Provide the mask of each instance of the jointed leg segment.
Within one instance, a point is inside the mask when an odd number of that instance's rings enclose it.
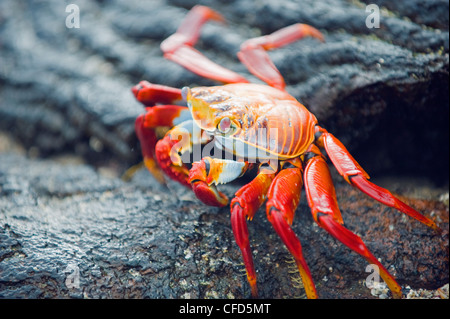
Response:
[[[246,83],[249,81],[240,75],[213,62],[207,58],[193,47],[198,40],[201,28],[206,21],[212,20],[223,22],[224,18],[218,13],[209,8],[197,5],[188,14],[178,29],[177,32],[168,38],[160,45],[165,57],[181,65],[191,71],[201,76],[225,83]],[[284,89],[285,85],[283,78],[271,60],[266,51],[284,46],[288,44],[308,36],[314,37],[321,41],[324,41],[323,35],[316,29],[308,25],[298,23],[284,28],[268,35],[251,39],[243,43],[238,56],[241,61],[249,70],[252,73],[273,87]]]
[[[266,51],[279,48],[308,36],[314,37],[322,41],[324,41],[322,34],[316,29],[308,25],[299,23],[281,29],[269,35],[259,37],[247,40],[242,44],[240,53],[238,51],[238,56],[241,62],[254,74],[271,86],[281,89],[285,89],[285,83],[282,76],[276,67],[272,62]]]
[[[389,287],[396,298],[402,298],[401,288],[395,280],[377,259],[368,249],[360,237],[344,227],[340,211],[338,206],[335,192],[328,166],[325,159],[319,155],[309,160],[305,169],[304,177],[307,199],[315,221],[330,234],[349,248],[364,257],[369,263],[377,265],[380,275]]]
[[[213,62],[207,58],[193,47],[198,39],[202,25],[209,20],[215,20],[220,22],[224,21],[223,17],[218,13],[208,7],[200,6],[195,6],[188,14],[178,29],[176,33],[172,35],[161,43],[161,49],[164,53],[164,57],[177,63],[189,70],[201,76],[226,83],[245,83],[249,82],[244,77]]]
[[[147,81],[142,81],[133,87],[132,91],[135,96],[137,100],[146,106],[153,106],[157,104],[171,104],[182,100],[181,89],[150,83]]]
[[[241,251],[246,269],[248,281],[250,285],[253,297],[257,297],[256,273],[254,267],[252,254],[250,246],[246,220],[249,219],[251,220],[258,209],[264,203],[267,191],[274,177],[274,174],[268,174],[260,173],[248,184],[244,186],[236,192],[235,197],[231,202],[231,223],[235,239]]]
[[[259,173],[251,182],[245,185],[237,191],[230,204],[231,212],[231,224],[235,239],[241,251],[247,274],[247,278],[250,285],[253,297],[257,296],[256,274],[250,245],[247,224],[247,219],[252,219],[259,207],[264,203],[268,189],[275,175],[276,174],[269,174]],[[189,181],[196,196],[203,202],[208,205],[221,207],[227,205],[228,201],[227,197],[216,189],[215,185],[233,180],[245,172],[249,166],[246,162],[237,162],[206,157],[201,160],[201,161],[194,163],[189,175]]]
[[[279,172],[272,183],[268,192],[268,201],[266,205],[266,210],[268,219],[283,242],[294,258],[300,273],[305,289],[306,294],[308,298],[313,299],[317,298],[317,292],[308,266],[303,256],[301,244],[291,227],[294,215],[300,199],[301,188],[303,184],[302,179],[302,169],[296,167],[285,169]]]
[[[340,141],[330,133],[323,128],[317,127],[316,131],[319,136],[316,143],[325,150],[335,167],[348,183],[357,188],[369,196],[389,207],[393,207],[426,225],[436,230],[439,230],[438,226],[430,219],[424,216],[404,203],[399,199],[394,196],[387,190],[368,181],[369,176],[355,160]]]
[[[144,163],[147,168],[160,183],[164,183],[164,177],[161,171],[164,167],[161,162],[159,168],[156,162],[156,158],[164,148],[162,144],[170,142],[168,140],[160,141],[160,146],[158,150],[157,146],[158,140],[155,129],[162,126],[172,127],[178,122],[190,117],[189,111],[187,107],[176,105],[155,105],[159,103],[174,103],[181,99],[181,90],[165,86],[152,84],[143,80],[142,82],[135,86],[132,90],[138,101],[146,106],[146,113],[139,115],[135,122],[135,131],[140,142]],[[165,148],[170,147],[166,144]]]

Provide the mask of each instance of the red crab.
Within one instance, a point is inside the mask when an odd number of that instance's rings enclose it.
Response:
[[[347,182],[381,203],[394,208],[437,230],[435,223],[393,196],[389,191],[368,181],[369,176],[350,154],[338,139],[318,125],[316,117],[294,98],[284,90],[285,84],[283,78],[265,51],[283,46],[308,36],[324,41],[322,34],[316,28],[303,24],[294,24],[268,35],[248,40],[242,44],[238,57],[251,72],[269,85],[250,84],[244,77],[212,62],[193,47],[198,39],[202,25],[208,20],[223,21],[223,16],[207,7],[195,6],[188,14],[176,32],[160,44],[164,56],[197,74],[227,84],[220,86],[176,89],[143,81],[131,89],[137,99],[146,106],[146,113],[137,118],[135,126],[137,135],[140,141],[145,165],[158,180],[164,181],[163,173],[193,190],[196,196],[207,205],[224,206],[228,204],[228,198],[216,189],[217,184],[230,182],[253,168],[258,170],[256,177],[237,191],[231,202],[231,223],[235,239],[242,253],[252,295],[257,296],[256,276],[250,247],[246,220],[251,219],[265,201],[267,218],[296,261],[308,298],[317,298],[317,292],[309,269],[302,254],[301,243],[291,228],[303,184],[314,221],[342,243],[365,258],[369,263],[377,265],[381,276],[392,292],[394,297],[402,297],[401,287],[368,249],[361,238],[345,227],[337,201],[335,191],[326,160],[321,151],[325,151],[332,163]],[[200,155],[208,144],[225,153],[225,157],[202,156],[188,168],[184,154]],[[163,126],[174,127],[159,141],[154,129]],[[188,106],[179,105],[183,99]]]

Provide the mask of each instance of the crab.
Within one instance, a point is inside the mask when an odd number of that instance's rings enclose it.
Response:
[[[250,83],[245,77],[213,62],[194,48],[203,25],[209,20],[224,22],[223,16],[208,7],[198,5],[191,9],[175,33],[161,43],[164,57],[203,77],[220,82],[222,86],[174,88],[142,81],[131,89],[135,96],[147,108],[135,121],[135,130],[141,146],[143,161],[148,169],[162,184],[165,180],[165,175],[191,189],[199,200],[208,205],[222,207],[229,204],[227,196],[218,190],[216,185],[230,182],[251,171],[256,171],[252,180],[237,190],[230,204],[232,230],[237,244],[241,251],[252,296],[258,297],[256,273],[249,241],[247,223],[265,202],[268,219],[295,261],[308,298],[317,298],[318,294],[310,271],[302,253],[301,243],[291,227],[303,187],[315,222],[335,238],[379,268],[379,274],[391,291],[394,298],[402,298],[402,289],[395,279],[369,250],[360,237],[344,226],[327,160],[328,158],[346,182],[383,204],[392,207],[434,229],[440,230],[435,223],[406,204],[386,190],[369,181],[369,176],[337,138],[319,125],[315,116],[304,106],[286,91],[283,77],[271,61],[267,51],[281,47],[306,37],[311,37],[322,43],[325,37],[314,27],[300,23],[285,27],[271,34],[247,40],[241,46],[238,57],[251,73],[267,84]],[[171,127],[160,140],[157,135],[159,127]]]

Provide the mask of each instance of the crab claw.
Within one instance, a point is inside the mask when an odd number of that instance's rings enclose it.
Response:
[[[195,162],[192,167],[189,174],[189,181],[196,196],[204,203],[210,206],[222,207],[228,204],[228,199],[226,195],[218,191],[215,185],[223,183],[227,183],[242,175],[247,169],[249,163],[243,162],[238,162],[229,160],[206,157],[199,162]]]
[[[209,167],[208,160],[203,159],[202,161],[194,163],[190,172],[189,177],[189,181],[196,196],[200,200],[207,205],[211,206],[222,207],[228,205],[228,200],[227,196],[217,190],[216,186],[213,184],[209,184],[205,181],[208,179],[208,171],[207,167]]]
[[[202,181],[197,180],[193,180],[191,183],[194,192],[197,198],[201,200],[205,204],[209,206],[222,207],[228,205],[228,197],[222,193],[218,191],[215,185],[209,185]]]

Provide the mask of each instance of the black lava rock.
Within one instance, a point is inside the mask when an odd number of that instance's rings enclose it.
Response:
[[[210,23],[204,26],[197,48],[213,60],[257,82],[239,62],[235,54],[243,41],[297,22],[310,24],[324,32],[326,43],[307,39],[269,53],[286,80],[287,90],[314,113],[323,127],[339,137],[372,177],[386,176],[384,187],[405,195],[406,201],[427,215],[437,219],[444,231],[441,236],[387,208],[378,204],[336,179],[339,201],[347,226],[365,239],[369,247],[395,275],[404,287],[435,289],[448,282],[449,62],[448,1],[366,1],[380,8],[380,28],[367,28],[366,2],[340,0],[222,1],[152,1],[151,5],[142,1],[73,1],[80,11],[80,28],[67,28],[67,1],[2,0],[0,4],[0,297],[5,298],[242,298],[250,296],[239,253],[231,232],[228,208],[219,209],[204,206],[182,187],[169,182],[169,189],[157,184],[145,170],[140,170],[129,183],[116,177],[142,159],[134,130],[134,120],[143,110],[129,89],[141,80],[177,87],[218,84],[202,78],[163,58],[158,44],[175,31],[190,8],[198,3],[210,6],[226,16],[228,25]],[[366,263],[315,225],[303,197],[294,225],[322,298],[371,298],[370,290],[363,286]],[[291,269],[290,258],[261,209],[250,227],[261,298],[293,298],[304,293]],[[448,195],[446,204],[435,195],[428,196],[427,182]],[[223,186],[223,191],[231,196],[242,183]],[[406,185],[394,183],[399,175],[415,178]],[[60,159],[68,155],[83,164],[70,164]]]

